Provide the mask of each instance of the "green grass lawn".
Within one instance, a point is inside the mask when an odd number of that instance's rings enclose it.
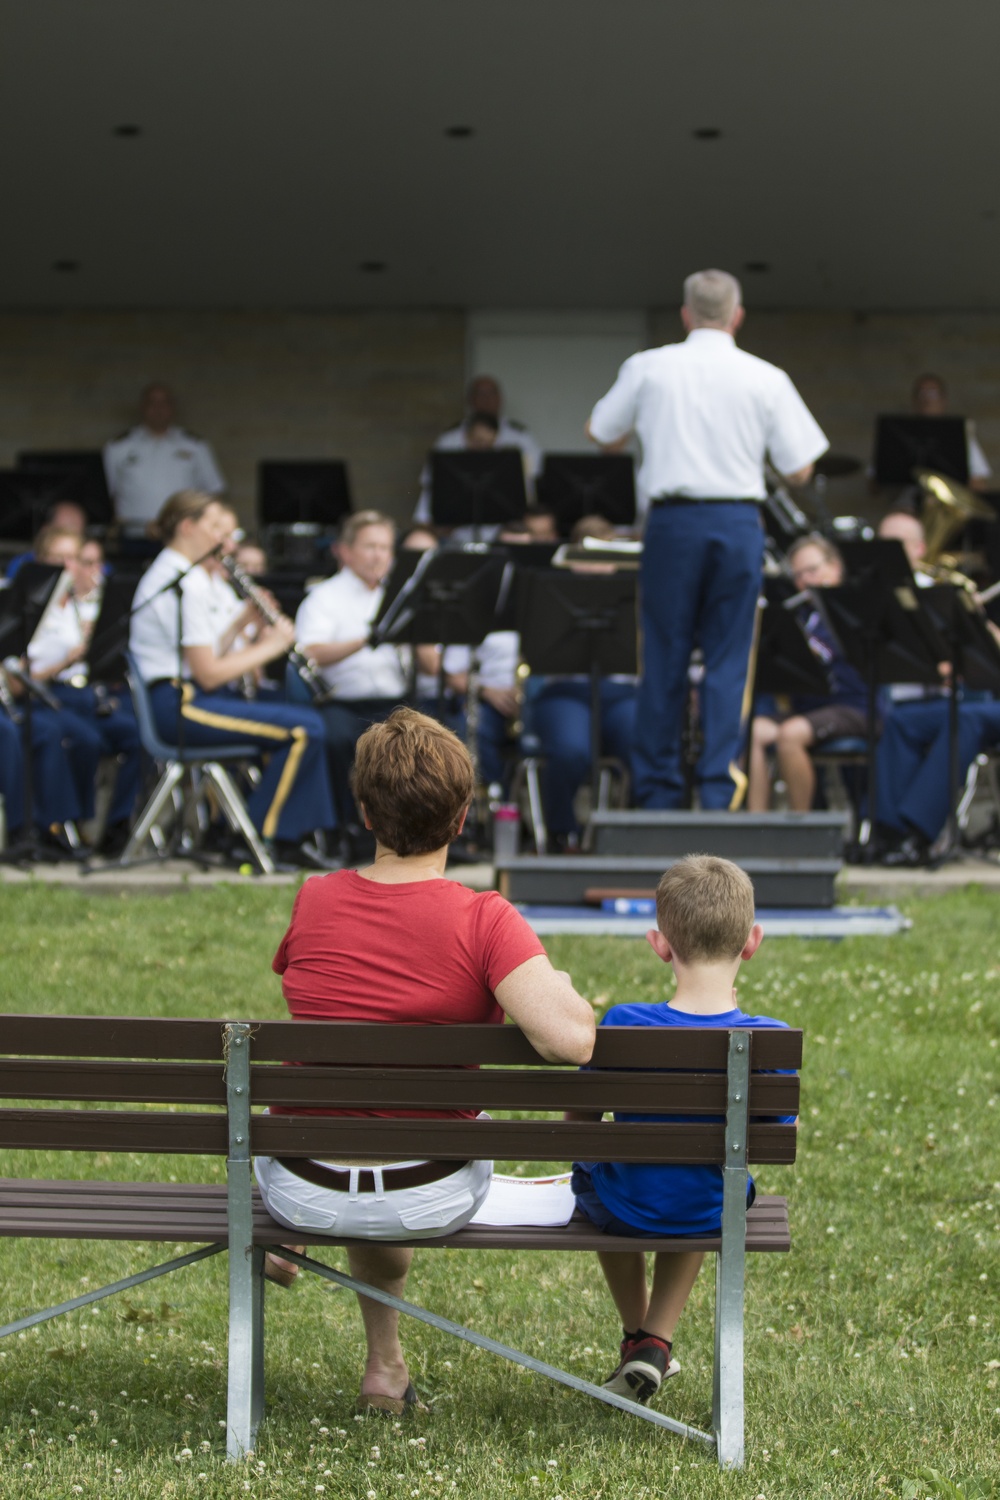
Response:
[[[760,1186],[790,1196],[793,1253],[749,1258],[747,1296],[747,1465],[740,1474],[720,1476],[712,1455],[412,1322],[403,1331],[414,1377],[435,1408],[421,1423],[356,1422],[350,1414],[360,1372],[361,1326],[351,1297],[312,1278],[268,1295],[268,1412],[256,1454],[239,1467],[224,1464],[226,1296],[224,1256],[0,1344],[0,1496],[321,1496],[363,1500],[643,1497],[974,1496],[1000,1494],[1000,1086],[999,1071],[1000,897],[974,889],[912,904],[913,931],[897,938],[766,942],[741,976],[740,1003],[806,1029],[799,1163],[758,1173]],[[270,963],[290,909],[289,893],[242,885],[165,897],[117,898],[26,887],[0,889],[5,1011],[279,1018],[285,1011]],[[587,1378],[602,1378],[612,1366],[618,1329],[596,1265],[586,1256],[482,1254],[420,1251],[410,1285],[413,1299]],[[3,1240],[2,1322],[166,1258],[153,1246]],[[643,943],[605,939],[550,939],[549,953],[597,1005],[661,997],[666,972]],[[677,1333],[682,1372],[656,1399],[664,1411],[705,1428],[711,1412],[712,1277],[704,1274]],[[218,1161],[8,1154],[0,1172],[40,1175],[219,1178]]]

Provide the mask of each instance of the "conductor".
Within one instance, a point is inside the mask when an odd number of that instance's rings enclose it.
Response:
[[[737,348],[734,337],[744,321],[740,283],[726,271],[704,270],[686,278],[681,318],[688,335],[684,342],[638,353],[625,361],[611,390],[594,406],[586,432],[604,451],[619,451],[635,431],[643,447],[639,483],[651,497],[640,576],[643,663],[633,761],[634,794],[638,805],[655,809],[679,808],[685,793],[681,738],[691,650],[700,645],[706,666],[701,698],[703,744],[696,770],[701,809],[737,809],[743,800],[747,778],[738,765],[743,728],[743,706],[765,542],[759,507],[766,495],[763,470],[765,455],[791,484],[805,484],[828,442],[784,371]]]

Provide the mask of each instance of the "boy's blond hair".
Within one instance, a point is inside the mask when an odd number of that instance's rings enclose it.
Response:
[[[755,903],[752,883],[746,873],[729,860],[714,856],[697,854],[682,858],[662,875],[656,890],[657,926],[682,963],[732,960],[739,957],[748,940],[755,919]]]

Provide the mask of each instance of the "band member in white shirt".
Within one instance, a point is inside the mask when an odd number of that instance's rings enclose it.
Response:
[[[303,651],[316,664],[335,698],[322,708],[336,807],[341,823],[359,846],[364,843],[349,781],[357,739],[371,724],[382,721],[407,698],[408,651],[386,643],[373,648],[369,643],[371,626],[384,597],[383,583],[393,564],[395,528],[390,518],[372,509],[347,516],[334,551],[340,563],[339,573],[310,590],[297,613],[294,631]]]
[[[166,544],[140,582],[133,603],[130,648],[147,686],[158,729],[166,741],[176,744],[181,720],[185,745],[198,746],[237,742],[254,744],[266,760],[263,776],[247,800],[248,813],[266,840],[274,842],[279,859],[302,863],[302,841],[314,831],[336,827],[325,761],[322,720],[311,706],[243,701],[230,684],[285,654],[295,642],[293,623],[281,615],[274,624],[263,623],[253,643],[242,647],[237,643],[243,606],[234,613],[232,591],[222,578],[215,578],[198,562],[224,546],[232,528],[232,514],[210,494],[187,490],[171,497],[156,520]]]

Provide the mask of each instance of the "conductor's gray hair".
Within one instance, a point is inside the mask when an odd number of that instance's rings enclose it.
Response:
[[[689,274],[684,283],[684,305],[688,309],[695,326],[727,328],[743,300],[739,281],[729,273],[715,268]]]

